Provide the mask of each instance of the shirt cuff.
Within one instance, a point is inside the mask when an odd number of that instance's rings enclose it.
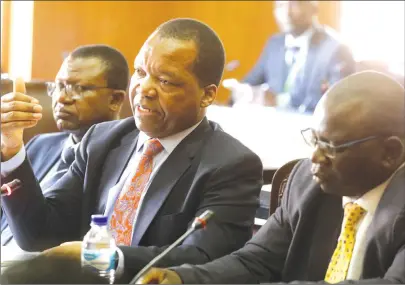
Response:
[[[122,251],[119,247],[116,247],[116,249],[118,256],[118,265],[117,265],[115,273],[117,277],[119,277],[123,274],[124,270],[124,255]]]
[[[16,169],[23,164],[24,160],[25,160],[26,154],[25,146],[22,146],[19,152],[14,156],[10,159],[4,162],[1,162],[1,174],[2,176],[6,176],[8,175]]]

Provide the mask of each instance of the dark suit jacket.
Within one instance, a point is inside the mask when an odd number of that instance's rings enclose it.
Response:
[[[351,53],[348,48],[344,46],[332,30],[328,28],[316,25],[314,34],[313,34],[304,67],[297,76],[294,85],[290,91],[292,108],[297,108],[303,103],[306,107],[306,111],[312,112],[323,93],[321,86],[324,81],[331,85],[346,76],[355,72],[355,63]],[[288,73],[285,61],[285,32],[274,36],[269,39],[258,61],[254,67],[242,81],[253,85],[268,84],[271,91],[276,94],[282,93]]]
[[[38,181],[41,182],[48,172],[55,164],[60,158],[63,147],[66,140],[70,135],[67,133],[63,132],[59,133],[41,134],[34,137],[28,142],[26,146],[26,150],[27,156],[31,163],[33,172]],[[8,226],[7,220],[5,215],[2,215],[1,220],[1,232]],[[2,238],[2,245],[6,244],[11,238],[9,235],[6,240]]]
[[[339,236],[343,217],[342,198],[324,193],[311,177],[309,160],[304,160],[297,165],[291,174],[282,200],[282,204],[264,225],[242,249],[208,264],[199,266],[189,266],[175,268],[185,283],[231,283],[290,282],[295,280],[310,281],[320,281],[324,279],[327,268]],[[389,183],[379,203],[368,231],[368,240],[366,246],[363,269],[361,280],[355,281],[345,281],[356,283],[405,283],[405,168],[401,168]]]
[[[125,264],[135,269],[143,265],[183,234],[196,216],[208,209],[215,211],[215,216],[205,230],[198,230],[184,241],[183,245],[172,251],[164,264],[203,263],[229,253],[241,247],[251,236],[255,213],[258,206],[258,198],[262,183],[262,163],[258,157],[238,141],[221,130],[219,126],[204,119],[200,125],[181,142],[162,165],[148,189],[139,212],[133,234],[132,247],[143,246],[150,246],[149,249],[121,247],[126,255]],[[23,187],[8,197],[2,197],[3,206],[7,214],[13,218],[9,222],[18,244],[25,250],[39,250],[71,240],[81,240],[88,230],[92,214],[104,214],[109,190],[117,183],[131,157],[136,145],[139,132],[135,125],[133,117],[119,121],[102,123],[91,128],[84,137],[76,153],[76,158],[69,170],[44,198],[27,161],[6,179],[11,180],[18,177],[23,183]]]

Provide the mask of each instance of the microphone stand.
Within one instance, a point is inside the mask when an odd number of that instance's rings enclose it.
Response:
[[[166,249],[161,253],[154,258],[143,268],[138,273],[130,282],[129,284],[136,284],[136,281],[143,275],[148,271],[162,258],[174,248],[180,244],[186,238],[198,229],[203,228],[205,228],[206,222],[212,217],[214,213],[210,210],[206,210],[200,217],[196,217],[192,225],[185,233]]]

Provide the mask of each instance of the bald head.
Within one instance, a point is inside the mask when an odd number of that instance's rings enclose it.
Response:
[[[387,180],[405,161],[405,115],[404,88],[393,79],[381,73],[370,71],[366,71],[351,75],[332,86],[320,101],[315,109],[314,116],[315,121],[314,130],[317,139],[335,147],[336,152],[334,157],[327,157],[320,147],[314,148],[312,156],[313,170],[322,188],[325,192],[342,196],[359,197]]]
[[[405,132],[405,100],[404,88],[396,81],[390,77],[381,73],[373,71],[363,71],[349,76],[333,85],[320,101],[317,106],[314,115],[316,117],[326,113],[333,124],[337,124],[348,131],[361,136],[374,135],[398,135],[403,136]]]

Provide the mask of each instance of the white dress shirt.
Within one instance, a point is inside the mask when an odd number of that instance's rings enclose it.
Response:
[[[297,37],[295,37],[291,34],[286,34],[285,39],[285,45],[286,49],[285,58],[286,63],[289,67],[292,64],[295,55],[295,60],[296,63],[298,58],[302,58],[304,63],[307,56],[308,49],[314,32],[314,29],[315,28],[311,27],[308,29],[303,33]],[[294,55],[293,48],[298,48],[299,50],[298,54]]]
[[[359,198],[343,197],[343,207],[350,202],[356,203],[366,210],[366,214],[359,221],[356,226],[356,232],[355,243],[346,279],[350,280],[359,280],[361,276],[362,272],[365,252],[366,246],[366,241],[368,229],[373,219],[375,211],[386,188],[392,178],[398,170],[405,166],[405,163],[398,168],[392,176],[384,182],[376,187],[369,191]]]

